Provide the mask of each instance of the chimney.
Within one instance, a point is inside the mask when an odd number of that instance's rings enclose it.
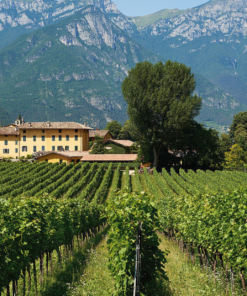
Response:
[[[29,121],[28,126],[31,127],[31,122],[30,123]]]
[[[15,131],[18,131],[18,129],[19,128],[15,127]]]
[[[84,122],[84,126],[87,126],[86,122],[85,124]]]
[[[22,119],[22,124],[24,124],[24,116]]]
[[[48,127],[52,126],[50,125],[50,121],[47,121],[47,127]]]
[[[99,128],[95,129],[98,131],[99,131]]]

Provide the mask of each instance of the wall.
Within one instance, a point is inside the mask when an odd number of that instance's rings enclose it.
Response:
[[[2,135],[0,137],[0,156],[3,157],[9,158],[10,157],[14,158],[19,157],[19,136],[11,135],[6,136]],[[3,153],[3,149],[9,149],[9,153],[7,154]],[[8,141],[8,145],[6,145],[4,144],[6,140]],[[15,149],[18,149],[18,151],[16,154]],[[16,146],[15,142],[18,141],[18,143]]]
[[[42,129],[26,129],[26,134],[21,128],[20,132],[20,136],[0,136],[0,157],[10,157],[15,158],[24,156],[25,158],[28,154],[32,154],[34,151],[33,147],[36,146],[36,152],[42,151],[42,146],[44,146],[46,151],[52,151],[52,146],[55,146],[55,151],[58,151],[57,147],[62,146],[65,151],[65,146],[69,146],[69,151],[75,151],[75,146],[77,146],[79,151],[89,151],[89,130],[82,130],[78,129],[78,132],[75,132],[75,129],[62,129],[60,134],[58,129],[45,129],[43,134]],[[9,149],[9,154],[3,154],[3,149]],[[27,146],[27,151],[22,151],[22,146]],[[8,140],[8,145],[4,145],[4,140]],[[52,136],[55,135],[55,141],[52,141]],[[75,135],[78,135],[78,141],[75,140]],[[59,140],[59,135],[63,136],[60,142]],[[66,135],[70,136],[69,137],[69,141],[66,140]],[[23,136],[26,136],[26,141],[23,141]],[[36,141],[33,141],[33,136],[36,136]],[[42,141],[42,136],[45,136],[45,141]],[[19,152],[15,153],[15,148],[17,148]],[[18,145],[15,145],[15,141],[18,141]]]

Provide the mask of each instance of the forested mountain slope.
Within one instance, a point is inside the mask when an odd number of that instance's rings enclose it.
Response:
[[[104,127],[108,121],[116,119],[123,123],[127,118],[126,105],[121,93],[121,84],[129,69],[134,67],[136,63],[146,60],[154,63],[158,62],[158,57],[142,47],[134,41],[108,18],[102,11],[94,6],[88,6],[79,12],[55,24],[36,31],[28,35],[24,35],[0,51],[0,105],[14,118],[20,113],[29,121],[43,121],[47,120],[56,121],[72,121],[85,122],[93,126]]]

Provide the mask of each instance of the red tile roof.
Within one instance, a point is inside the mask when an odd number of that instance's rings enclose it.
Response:
[[[0,135],[19,135],[19,131],[17,130],[16,132],[15,127],[7,126],[5,127],[0,127]]]
[[[51,122],[47,121],[49,122],[29,122],[21,124],[17,127],[20,129],[87,129],[89,130],[93,128],[91,128],[82,124],[74,122]]]
[[[89,138],[95,138],[93,137],[98,136],[105,137],[109,132],[110,134],[109,130],[90,130],[89,134]]]
[[[127,140],[118,140],[110,139],[107,141],[112,142],[118,144],[124,147],[131,147],[134,143],[133,141]]]
[[[87,154],[89,155],[85,155],[82,159],[82,161],[92,161],[99,162],[97,161],[114,162],[112,161],[119,162],[132,162],[136,160],[137,158],[137,154]]]
[[[86,155],[90,153],[87,151],[63,151],[59,152],[54,151],[45,153],[44,154],[37,157],[38,158],[49,155],[54,154],[64,156],[70,158],[76,157],[80,157],[80,158],[85,156]]]

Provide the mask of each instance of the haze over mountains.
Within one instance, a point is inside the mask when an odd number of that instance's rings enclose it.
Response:
[[[197,81],[197,93],[203,97],[203,107],[199,120],[210,126],[218,127],[230,125],[233,114],[247,109],[247,82],[246,64],[247,44],[246,40],[247,28],[247,0],[215,0],[198,7],[184,11],[174,10],[166,10],[145,17],[131,18],[124,16],[110,0],[55,1],[51,0],[19,1],[4,0],[0,2],[0,84],[0,106],[6,110],[11,118],[16,117],[20,112],[28,120],[74,120],[103,128],[107,121],[116,119],[123,122],[127,119],[125,103],[121,93],[121,84],[129,69],[135,66],[137,62],[148,60],[153,63],[170,59],[185,63],[195,72]]]

